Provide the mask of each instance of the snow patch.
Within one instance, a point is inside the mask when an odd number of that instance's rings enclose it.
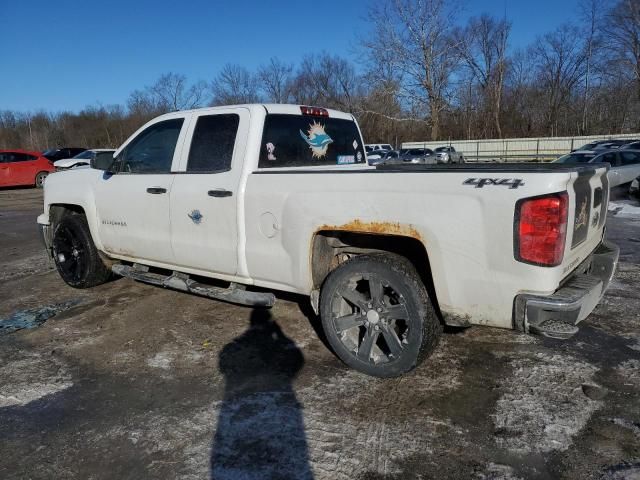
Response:
[[[71,376],[58,359],[37,357],[35,355],[25,359],[13,361],[0,366],[0,408],[17,405],[24,405],[44,397],[70,388],[73,384]]]
[[[608,208],[608,212],[612,215],[623,218],[640,218],[640,206],[636,203],[620,201],[621,202],[610,202]]]
[[[623,383],[632,385],[640,388],[640,360],[636,359],[632,359],[624,362],[620,364],[616,367],[616,371],[621,378],[623,379]]]
[[[486,468],[486,471],[483,473],[479,473],[476,478],[479,480],[522,480],[522,478],[514,474],[514,469],[510,466],[492,463],[489,463]]]
[[[166,351],[156,353],[156,355],[152,357],[147,360],[147,364],[151,367],[166,370],[170,369],[172,365],[175,356],[173,352]]]
[[[572,439],[585,425],[595,410],[601,406],[602,402],[589,399],[582,391],[582,384],[595,384],[593,377],[597,370],[593,365],[578,360],[574,357],[556,354],[552,355],[539,353],[532,357],[515,359],[511,362],[513,374],[503,387],[505,392],[498,401],[494,418],[496,430],[496,441],[500,447],[521,453],[534,452],[548,452],[554,450],[564,451],[571,445]]]

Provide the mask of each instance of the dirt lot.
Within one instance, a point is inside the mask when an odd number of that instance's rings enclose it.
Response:
[[[155,478],[205,479],[293,478],[342,479],[519,479],[640,479],[640,220],[630,203],[609,218],[609,237],[623,249],[618,274],[605,299],[572,340],[562,342],[481,327],[446,333],[435,354],[414,373],[392,381],[369,378],[347,369],[329,352],[316,333],[317,323],[304,298],[281,295],[272,311],[248,309],[120,279],[86,292],[65,286],[43,254],[34,222],[43,202],[39,190],[0,190],[0,479],[136,479]],[[8,325],[38,322],[50,317],[37,328],[13,331]]]

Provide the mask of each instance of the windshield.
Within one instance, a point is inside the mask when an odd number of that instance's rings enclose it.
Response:
[[[553,162],[557,163],[587,163],[592,160],[595,156],[595,154],[589,153],[573,153],[562,156]]]
[[[44,156],[51,155],[55,155],[58,151],[58,149],[49,149],[45,151],[44,151],[42,155]]]
[[[75,159],[90,159],[94,157],[95,154],[96,153],[90,150],[83,151],[85,152],[80,153],[73,157]]]

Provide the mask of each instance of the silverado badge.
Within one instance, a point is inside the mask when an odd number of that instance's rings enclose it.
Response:
[[[203,216],[200,212],[200,211],[196,209],[189,213],[188,216],[193,222],[193,223],[197,225],[201,223]]]

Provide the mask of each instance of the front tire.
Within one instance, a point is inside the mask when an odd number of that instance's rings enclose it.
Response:
[[[390,254],[359,255],[340,265],[327,278],[321,290],[320,311],[323,328],[329,343],[338,357],[349,366],[365,374],[378,377],[392,377],[401,375],[413,369],[432,352],[437,344],[442,328],[423,283],[415,269],[404,257]]]
[[[36,177],[35,178],[35,186],[38,188],[43,188],[45,180],[48,175],[48,172],[44,171],[37,173]]]
[[[107,282],[111,276],[111,272],[103,262],[93,242],[86,219],[83,215],[75,214],[70,214],[63,217],[55,226],[52,241],[53,258],[57,269],[63,280],[69,285],[75,288],[89,288]]]

